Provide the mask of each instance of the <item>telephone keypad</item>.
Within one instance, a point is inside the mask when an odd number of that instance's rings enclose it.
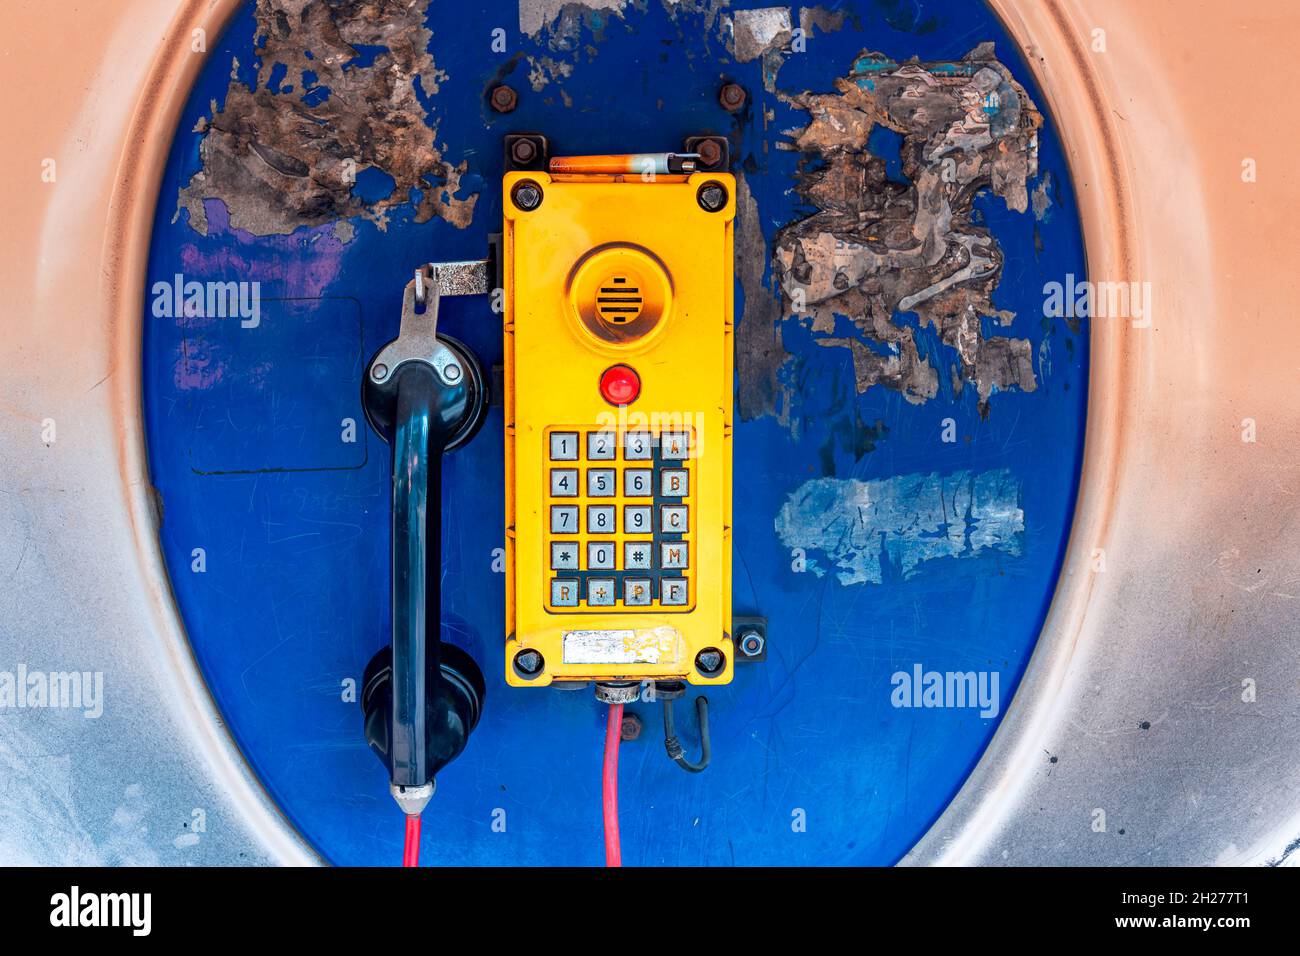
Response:
[[[613,430],[607,427],[570,426],[550,430],[545,441],[552,462],[565,462],[565,467],[549,467],[550,538],[547,542],[550,611],[689,611],[694,605],[690,511],[693,507],[694,433],[690,428]]]

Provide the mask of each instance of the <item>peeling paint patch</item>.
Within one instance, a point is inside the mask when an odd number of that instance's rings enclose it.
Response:
[[[221,200],[229,212],[231,227],[259,236],[274,235],[354,217],[367,218],[383,228],[389,209],[414,201],[416,223],[439,217],[461,228],[470,224],[477,195],[459,196],[467,164],[449,165],[436,147],[436,131],[428,125],[425,104],[444,78],[427,50],[432,35],[424,23],[430,0],[398,4],[377,4],[361,0],[318,3],[307,0],[258,0],[255,12],[260,61],[257,79],[251,88],[232,75],[223,108],[204,123],[200,152],[202,167],[178,195],[177,215],[185,209],[190,227],[207,235],[206,201]],[[357,175],[371,169],[392,179],[395,187],[383,197],[367,200],[356,193]],[[310,95],[302,95],[284,77],[310,79]]]
[[[573,64],[569,62],[556,60],[549,57],[528,57],[529,72],[528,79],[533,92],[540,92],[553,80],[570,77],[573,72]]]
[[[988,188],[1016,212],[1028,210],[1028,182],[1037,172],[1037,133],[1043,119],[1024,89],[995,57],[992,43],[983,43],[958,62],[901,64],[879,54],[863,52],[831,93],[778,94],[789,105],[810,115],[808,126],[790,131],[786,148],[802,153],[796,191],[817,212],[780,229],[775,240],[775,265],[784,296],[784,317],[809,322],[821,346],[851,349],[858,391],[884,384],[918,405],[938,395],[939,374],[919,352],[911,329],[899,322],[898,316],[913,312],[921,326],[932,326],[957,357],[952,378],[957,393],[966,382],[976,386],[981,415],[987,415],[990,395],[1005,389],[1036,390],[1030,341],[983,333],[982,316],[1008,327],[1015,314],[996,308],[991,300],[1002,274],[1003,252],[974,209],[974,198]],[[895,138],[897,172],[875,142],[882,132]],[[830,335],[838,315],[849,319],[862,338]]]
[[[599,36],[607,23],[609,14],[621,15],[629,0],[520,0],[518,7],[520,33],[536,38],[544,32],[549,33],[548,46],[553,50],[570,51],[579,47],[581,33],[584,26]]]
[[[778,51],[789,43],[793,30],[790,7],[770,7],[750,10],[736,10],[732,16],[734,41],[734,52],[737,62],[744,63],[751,62],[770,52]]]
[[[903,475],[877,480],[822,478],[807,481],[791,494],[775,518],[775,530],[786,548],[800,548],[810,555],[821,554],[834,566],[840,584],[882,583],[886,568],[905,579],[913,577],[922,563],[936,559],[973,557],[989,550],[1020,555],[1024,525],[1020,480],[1005,468],[978,473],[962,471],[942,476],[936,473]],[[820,576],[826,572],[812,559],[808,567]]]

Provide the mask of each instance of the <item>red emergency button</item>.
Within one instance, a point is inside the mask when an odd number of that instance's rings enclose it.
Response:
[[[604,371],[600,380],[600,391],[603,398],[612,405],[628,405],[638,397],[640,389],[640,380],[638,374],[629,366],[620,364],[612,366]]]

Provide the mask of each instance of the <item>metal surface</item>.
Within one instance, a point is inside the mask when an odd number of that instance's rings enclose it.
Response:
[[[1162,307],[1152,328],[1137,331],[1120,322],[1094,325],[1088,442],[1079,511],[1052,611],[1010,712],[971,779],[906,862],[1264,863],[1285,859],[1300,830],[1300,737],[1293,705],[1300,672],[1291,642],[1300,537],[1294,444],[1300,437],[1292,385],[1300,354],[1290,321],[1295,285],[1297,181],[1285,171],[1294,122],[1284,74],[1296,36],[1285,2],[1208,8],[1192,18],[1180,2],[996,2],[997,8],[1027,50],[1069,149],[1087,234],[1091,274],[1153,281]],[[10,569],[0,600],[6,654],[51,669],[106,671],[104,716],[4,714],[0,726],[8,789],[0,817],[0,858],[7,862],[310,862],[314,853],[292,832],[236,751],[197,671],[170,593],[156,534],[163,519],[147,481],[141,436],[138,368],[147,242],[158,184],[184,96],[202,60],[181,39],[202,27],[214,38],[231,4],[129,2],[19,5],[8,12],[5,79],[11,87],[52,61],[61,69],[36,95],[3,101],[5,124],[59,157],[59,188],[34,183],[32,151],[8,150],[2,160],[11,219],[0,264],[7,301],[0,425],[5,465],[0,497],[0,567]],[[67,296],[66,276],[76,269],[97,277],[99,296]],[[1091,31],[1108,28],[1109,53],[1089,50]],[[1240,180],[1243,159],[1259,160],[1259,181]],[[1259,424],[1258,441],[1241,441],[1244,418]],[[159,38],[154,59],[139,55],[144,37]],[[57,440],[38,440],[47,418],[57,423]],[[1108,829],[1094,832],[1095,809],[1107,810]],[[1246,97],[1238,80],[1248,70],[1256,93]],[[1243,701],[1244,680],[1259,688],[1256,701]]]

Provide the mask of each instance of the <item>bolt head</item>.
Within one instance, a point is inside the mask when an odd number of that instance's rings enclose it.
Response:
[[[491,105],[497,111],[503,113],[513,111],[517,104],[517,94],[509,85],[499,85],[493,89],[490,98]]]
[[[741,633],[739,637],[739,646],[743,654],[748,657],[756,657],[762,654],[765,644],[763,636],[756,630],[748,630]]]
[[[544,660],[541,654],[535,650],[525,649],[516,654],[514,661],[514,666],[519,673],[528,677],[534,676],[540,672],[544,664]]]
[[[462,376],[462,370],[460,366],[456,364],[448,364],[443,369],[443,377],[446,382],[451,383],[458,382]]]
[[[727,190],[721,183],[714,181],[703,183],[697,194],[698,203],[706,212],[717,212],[726,206],[728,198]]]
[[[695,662],[698,669],[707,676],[713,676],[720,672],[725,664],[725,657],[721,651],[715,648],[706,648],[697,654]]]
[[[382,363],[376,363],[371,370],[371,379],[377,382],[382,382],[388,377],[389,371],[388,367]]]
[[[620,729],[620,739],[623,741],[632,741],[638,739],[641,733],[643,725],[642,721],[639,715],[632,713],[625,713],[623,716]]]
[[[736,112],[743,107],[747,99],[747,95],[743,87],[734,83],[727,83],[719,90],[719,102],[723,108],[731,112]]]
[[[521,164],[526,164],[531,162],[537,156],[537,146],[532,140],[526,139],[517,139],[512,145],[511,150],[511,154],[514,161]]]
[[[530,211],[537,208],[542,202],[543,194],[540,186],[532,180],[521,180],[512,191],[512,200],[519,209],[526,211]]]
[[[722,159],[722,151],[720,146],[716,140],[706,139],[699,144],[698,148],[701,164],[710,167],[714,166]]]

